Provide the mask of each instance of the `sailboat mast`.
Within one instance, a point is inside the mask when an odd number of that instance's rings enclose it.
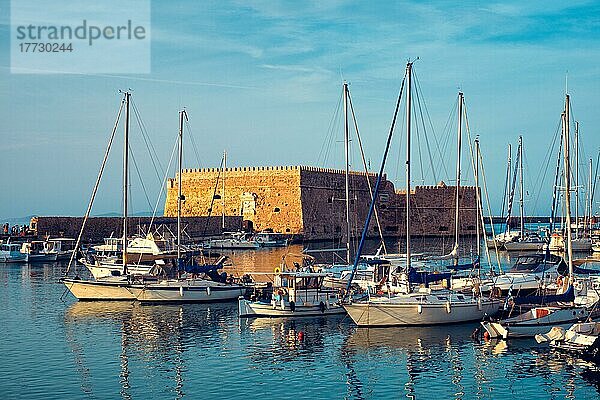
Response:
[[[506,236],[506,232],[510,232],[510,227],[509,220],[510,216],[509,213],[510,203],[511,181],[510,181],[512,162],[512,146],[510,142],[508,145],[507,175],[506,176],[506,196],[504,200],[506,205],[507,214],[505,234]],[[504,217],[504,215],[501,216]]]
[[[351,261],[350,246],[351,236],[350,213],[349,173],[349,132],[348,109],[348,86],[347,82],[344,82],[343,87],[343,94],[344,114],[345,120],[344,127],[345,159],[345,190],[346,212],[346,261],[349,265]]]
[[[562,117],[563,123],[564,156],[564,168],[565,190],[566,226],[565,232],[566,238],[566,253],[568,258],[569,278],[572,283],[573,277],[572,242],[571,231],[571,216],[570,193],[571,189],[570,184],[570,168],[569,135],[569,111],[570,103],[569,105],[570,98],[567,93],[565,103],[565,110]]]
[[[410,200],[411,182],[410,165],[411,145],[410,147],[411,139],[411,103],[412,81],[412,63],[407,63],[407,86],[406,109],[406,121],[407,125],[406,146],[406,265],[407,271],[411,266],[410,230]]]
[[[131,92],[125,92],[126,112],[125,119],[124,140],[123,163],[123,273],[127,274],[127,239],[128,235],[127,231],[128,219],[128,170],[129,158],[128,154],[129,142],[130,109],[130,100]]]
[[[519,167],[520,189],[520,200],[519,198],[520,204],[520,237],[522,241],[524,238],[524,193],[523,170],[523,145],[522,136],[519,136]]]
[[[225,176],[226,166],[227,154],[225,150],[224,149],[223,156],[223,161],[222,176],[223,176],[222,183],[222,230],[224,233],[225,227]]]
[[[180,113],[179,145],[178,164],[178,191],[177,214],[177,255],[178,263],[181,258],[181,220],[182,202],[183,198],[182,193],[182,169],[183,147],[183,140],[184,118],[188,119],[187,118],[187,114],[185,110],[181,110]]]
[[[453,252],[455,252],[455,263],[458,263],[458,252],[460,228],[459,212],[460,206],[459,202],[460,198],[461,170],[461,156],[462,136],[463,114],[463,107],[464,101],[463,92],[458,92],[458,118],[457,141],[457,158],[456,181],[455,215],[455,240]]]
[[[579,239],[579,122],[575,120],[575,172],[574,170],[575,176],[575,216],[576,230],[575,237]]]
[[[479,179],[479,155],[480,151],[479,146],[479,141],[476,137],[475,142],[475,154],[476,158],[475,163],[475,172],[474,170],[475,178],[476,200],[476,253],[478,261],[480,257],[480,248],[481,244],[480,235],[480,223],[483,215],[483,211],[480,206],[481,201]]]
[[[587,218],[587,223],[586,225],[588,230],[588,234],[591,235],[592,215],[592,193],[593,189],[592,180],[593,180],[592,175],[593,162],[591,158],[589,160],[589,175],[588,184],[587,203],[586,207],[588,210],[587,214],[586,212]]]

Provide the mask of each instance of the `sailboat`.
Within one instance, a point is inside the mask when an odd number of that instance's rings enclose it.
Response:
[[[432,325],[454,323],[478,320],[487,315],[494,315],[500,308],[500,300],[483,296],[475,291],[459,292],[443,288],[433,289],[429,286],[431,282],[450,279],[451,273],[439,274],[418,273],[412,268],[410,246],[410,203],[411,185],[410,164],[412,70],[413,64],[409,62],[406,68],[405,80],[406,84],[407,157],[406,164],[406,265],[405,272],[398,279],[397,285],[405,288],[404,292],[370,297],[366,300],[348,302],[344,307],[353,321],[360,327],[383,326]],[[355,272],[377,196],[393,131],[393,124],[389,136],[372,202],[354,263]],[[458,111],[457,203],[458,204],[460,185],[460,153],[462,136],[463,94],[459,92]],[[416,283],[423,283],[424,287],[415,288]],[[400,102],[399,97],[396,109],[397,113]],[[459,248],[455,243],[454,253]],[[458,215],[456,225],[458,230]]]
[[[62,281],[70,292],[79,300],[137,300],[141,302],[155,303],[166,302],[204,302],[227,301],[235,300],[241,295],[245,294],[246,290],[245,286],[227,282],[228,278],[215,272],[218,266],[212,265],[206,265],[202,266],[185,263],[182,257],[181,230],[181,205],[183,200],[181,179],[183,151],[183,135],[184,119],[188,120],[186,110],[180,111],[178,173],[177,256],[175,268],[178,276],[183,274],[185,278],[178,278],[168,279],[161,276],[145,277],[138,277],[128,273],[127,207],[128,203],[128,157],[130,92],[125,92],[123,100],[126,112],[124,144],[124,170],[123,201],[124,205],[123,230],[122,267],[120,274],[94,280],[84,280],[78,277],[72,278],[63,277]],[[92,204],[108,153],[108,149],[101,169],[78,239],[76,248],[80,243],[85,223],[90,212]],[[196,274],[213,278],[211,279],[195,278]],[[74,259],[72,255],[67,274]]]
[[[525,313],[509,318],[498,321],[486,321],[480,323],[491,337],[509,338],[530,337],[546,332],[554,326],[561,326],[567,328],[576,322],[585,320],[590,314],[590,310],[584,306],[578,306],[574,305],[575,295],[573,286],[574,278],[573,253],[571,229],[571,200],[570,196],[571,188],[570,180],[571,176],[569,145],[569,97],[567,93],[565,101],[565,109],[561,116],[564,151],[564,168],[565,194],[566,224],[565,228],[566,236],[566,254],[568,269],[568,275],[559,289],[562,293],[552,295],[529,297],[517,297],[512,300],[514,305],[543,303],[547,304],[556,303],[556,306],[545,306],[535,307]]]
[[[520,226],[519,237],[515,240],[509,241],[504,243],[504,246],[507,251],[540,251],[544,249],[546,242],[537,232],[526,232],[525,227],[524,204],[524,191],[523,168],[523,137],[519,135],[518,156],[517,164],[518,162],[519,180],[520,184],[519,189],[520,221]]]

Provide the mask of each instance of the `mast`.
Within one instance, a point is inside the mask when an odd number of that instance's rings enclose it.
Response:
[[[587,202],[586,207],[589,211],[586,213],[587,219],[587,225],[588,233],[591,237],[592,213],[592,195],[593,189],[592,180],[593,180],[592,176],[593,162],[591,157],[589,160],[589,170],[588,187]]]
[[[128,168],[129,158],[128,154],[129,142],[130,109],[130,100],[131,92],[125,92],[126,111],[125,120],[124,139],[123,162],[123,274],[127,274],[127,240],[128,232],[127,234],[128,216]]]
[[[180,113],[179,145],[178,164],[178,191],[177,214],[177,258],[179,263],[181,258],[181,219],[182,201],[184,197],[182,195],[182,169],[183,147],[183,140],[184,118],[187,120],[187,114],[185,110],[181,110]]]
[[[480,206],[481,201],[479,181],[479,155],[480,151],[479,146],[479,140],[477,137],[475,140],[475,153],[476,157],[475,164],[475,178],[476,200],[476,211],[476,244],[477,242],[476,253],[479,261],[480,255],[480,248],[481,244],[480,235],[480,221],[483,220],[479,218],[483,216],[483,211]]]
[[[575,120],[575,182],[575,214],[576,230],[575,237],[579,239],[579,122]]]
[[[456,265],[458,262],[458,254],[460,226],[459,213],[460,206],[459,202],[460,198],[461,169],[461,156],[462,134],[462,129],[463,107],[464,101],[463,92],[458,92],[458,119],[457,142],[457,158],[456,181],[455,215],[455,242],[453,251]]]
[[[222,230],[224,233],[225,227],[225,181],[226,161],[227,152],[224,149],[223,155],[223,160],[222,177],[223,175],[222,184]]]
[[[351,260],[350,248],[351,234],[350,215],[349,182],[349,133],[348,110],[348,86],[347,82],[344,82],[343,87],[344,94],[343,92],[344,115],[345,119],[344,131],[345,139],[344,137],[345,149],[345,189],[346,211],[346,260],[347,264],[350,264]]]
[[[406,269],[409,270],[411,266],[410,232],[410,194],[411,186],[410,161],[411,149],[410,145],[411,133],[411,102],[412,80],[412,63],[409,62],[406,67],[407,71],[407,86],[406,109],[407,136],[406,141],[406,262],[407,266]]]
[[[525,237],[524,235],[525,231],[524,226],[524,193],[523,170],[523,145],[522,136],[519,136],[519,168],[520,190],[520,237],[522,241]]]
[[[569,132],[569,111],[570,103],[569,105],[570,98],[567,93],[565,103],[565,110],[562,117],[563,127],[564,153],[564,168],[565,190],[566,223],[565,233],[566,237],[565,248],[568,259],[569,277],[571,284],[573,280],[572,240],[571,233],[571,216],[570,193],[571,188],[570,185],[570,173]]]

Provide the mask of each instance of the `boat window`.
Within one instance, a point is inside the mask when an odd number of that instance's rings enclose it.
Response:
[[[435,296],[440,300],[448,300],[447,296]]]

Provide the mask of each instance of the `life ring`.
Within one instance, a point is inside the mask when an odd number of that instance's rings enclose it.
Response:
[[[290,310],[293,312],[295,311],[296,307],[295,303],[294,301],[290,301],[289,306],[290,306]]]
[[[326,308],[324,303],[321,301],[319,304],[319,308],[322,314],[323,313],[324,313]]]
[[[275,267],[274,269],[274,273],[276,274],[280,274],[281,272],[281,268],[279,267]]]

